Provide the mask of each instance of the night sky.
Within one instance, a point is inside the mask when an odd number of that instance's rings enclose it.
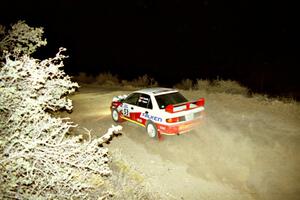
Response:
[[[298,78],[299,56],[299,20],[297,20],[298,6],[290,4],[286,1],[231,1],[191,0],[153,1],[149,0],[121,1],[111,0],[107,1],[69,0],[14,1],[1,1],[0,23],[6,25],[14,23],[18,20],[25,20],[27,24],[34,27],[41,26],[45,28],[45,36],[48,41],[48,45],[39,49],[36,55],[42,58],[52,56],[56,53],[59,47],[66,47],[69,57],[65,62],[65,70],[72,75],[78,72],[85,72],[96,75],[101,72],[110,72],[117,75],[123,79],[131,79],[143,74],[147,74],[153,77],[163,85],[170,86],[185,78],[195,79],[200,78],[217,79],[215,78],[236,80],[250,87],[252,90],[277,94],[288,94],[299,95],[300,82]]]

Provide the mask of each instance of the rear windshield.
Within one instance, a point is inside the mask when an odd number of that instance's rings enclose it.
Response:
[[[167,106],[171,104],[176,104],[183,103],[188,101],[183,95],[178,92],[174,92],[176,93],[172,93],[160,95],[155,96],[157,102],[160,109],[164,109]]]

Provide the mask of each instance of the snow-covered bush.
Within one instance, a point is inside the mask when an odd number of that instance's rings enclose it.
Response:
[[[44,31],[42,27],[35,28],[33,27],[28,26],[25,22],[26,21],[18,21],[17,23],[13,24],[10,30],[6,31],[5,27],[1,25],[0,26],[0,59],[2,62],[5,56],[5,52],[9,52],[10,53],[14,56],[29,55],[35,52],[37,48],[41,46],[45,46],[47,43],[46,39],[42,39]]]
[[[63,64],[62,60],[65,56],[61,54],[64,49],[60,49],[55,57],[41,61],[32,58],[26,55],[19,58],[10,59],[7,55],[5,65],[0,68],[0,175],[0,199],[10,198],[25,199],[48,198],[52,199],[57,198],[83,198],[87,196],[90,189],[94,187],[88,180],[92,177],[100,177],[111,173],[108,164],[109,161],[108,150],[100,145],[107,139],[101,138],[92,141],[90,136],[87,141],[82,141],[82,136],[67,137],[67,133],[76,125],[71,122],[67,119],[55,118],[48,111],[57,111],[63,109],[69,110],[72,109],[72,102],[66,96],[74,91],[79,85],[71,81],[69,76],[62,70]],[[120,130],[120,127],[113,127],[109,134],[116,130]]]

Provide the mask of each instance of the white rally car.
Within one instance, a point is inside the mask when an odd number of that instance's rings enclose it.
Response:
[[[192,130],[195,126],[201,122],[204,115],[204,107],[205,99],[201,98],[195,101],[188,101],[178,90],[169,88],[147,88],[130,93],[129,95],[117,96],[113,98],[110,109],[111,109],[112,119],[116,122],[129,121],[142,126],[146,128],[148,135],[153,138],[156,137],[160,138],[161,134],[176,135]]]

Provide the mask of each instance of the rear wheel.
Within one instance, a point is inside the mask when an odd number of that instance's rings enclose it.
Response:
[[[149,136],[149,137],[154,138],[156,137],[158,133],[156,125],[151,121],[148,121],[146,125],[146,130]]]
[[[121,122],[123,120],[121,120],[119,112],[115,109],[112,109],[111,113],[113,121],[115,121],[117,123]]]

